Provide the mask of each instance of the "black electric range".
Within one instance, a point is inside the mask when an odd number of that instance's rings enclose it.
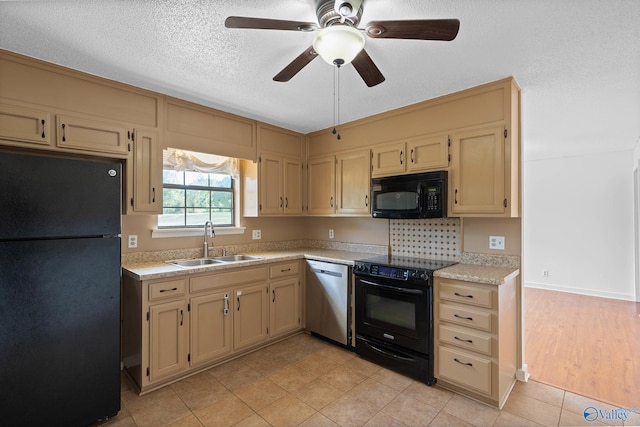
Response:
[[[452,265],[457,262],[399,256],[383,255],[356,261],[354,266],[355,284],[355,309],[356,353],[365,358],[420,380],[430,385],[435,381],[433,370],[434,341],[433,334],[433,271]]]

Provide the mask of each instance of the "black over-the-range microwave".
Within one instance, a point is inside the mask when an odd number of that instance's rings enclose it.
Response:
[[[423,173],[388,177],[372,178],[371,183],[372,217],[377,218],[392,218],[396,219],[415,218],[442,218],[447,216],[447,171],[438,171]]]

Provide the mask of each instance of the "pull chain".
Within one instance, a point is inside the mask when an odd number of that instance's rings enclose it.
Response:
[[[340,80],[339,76],[340,64],[336,64],[334,71],[334,109],[334,126],[331,134],[337,135],[337,139],[340,140],[341,138],[340,134],[335,127],[339,124],[340,110]]]

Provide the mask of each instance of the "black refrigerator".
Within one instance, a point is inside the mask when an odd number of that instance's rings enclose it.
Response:
[[[116,415],[120,408],[120,354],[121,196],[122,166],[117,162],[71,159],[0,151],[0,424],[16,426],[43,425],[83,426]]]

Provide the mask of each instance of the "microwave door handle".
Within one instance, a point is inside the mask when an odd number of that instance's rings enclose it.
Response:
[[[362,283],[366,284],[373,287],[381,289],[386,290],[402,293],[414,295],[419,295],[423,294],[423,291],[419,289],[414,289],[397,287],[386,285],[379,284],[369,281],[362,279],[360,279]]]
[[[416,205],[418,206],[418,210],[421,214],[423,211],[423,188],[422,184],[418,184],[416,195]]]

